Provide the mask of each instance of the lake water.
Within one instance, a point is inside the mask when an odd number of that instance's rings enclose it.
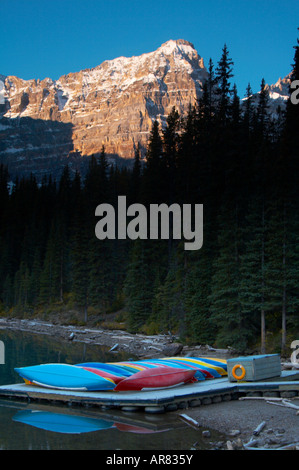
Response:
[[[0,399],[0,450],[140,450],[190,450],[195,442],[197,449],[211,448],[206,439],[202,438],[201,430],[197,430],[187,425],[174,413],[168,413],[161,415],[150,415],[143,412],[134,412],[130,413],[112,409],[105,411],[90,408],[61,406],[46,404],[31,403],[9,399]],[[13,368],[43,363],[56,362],[73,364],[88,361],[110,362],[128,358],[110,353],[101,347],[82,343],[57,341],[51,337],[8,330],[0,330],[0,341],[3,341],[5,348],[5,364],[0,364],[0,385],[18,383],[22,381]],[[208,441],[222,439],[216,433],[212,433],[212,437]]]

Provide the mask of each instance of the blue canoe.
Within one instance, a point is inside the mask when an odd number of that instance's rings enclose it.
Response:
[[[106,420],[73,415],[69,415],[39,410],[21,410],[13,417],[13,421],[29,425],[44,430],[66,434],[78,434],[97,431],[107,429],[114,427],[114,422]]]
[[[102,377],[83,368],[67,364],[59,364],[45,364],[19,368],[15,368],[15,370],[24,380],[36,385],[42,386],[48,388],[67,390],[83,391],[87,390],[94,391],[113,390],[115,387],[115,382],[110,379]]]

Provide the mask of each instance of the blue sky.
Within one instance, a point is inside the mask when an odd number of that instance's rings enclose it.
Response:
[[[204,59],[206,66],[211,57],[216,66],[221,54],[225,42],[234,63],[234,76],[232,81],[236,83],[239,96],[244,97],[246,87],[249,81],[254,91],[258,91],[263,77],[267,83],[273,83],[290,72],[294,54],[293,48],[299,35],[299,0],[288,0],[284,2],[280,0],[216,0],[212,1],[194,0],[127,1],[113,0],[0,0],[0,16],[1,20],[0,35],[0,74],[17,76],[25,79],[50,77],[57,80],[61,75],[96,66],[105,60],[123,56],[131,56],[153,51],[169,39],[185,39],[193,43],[198,52]]]

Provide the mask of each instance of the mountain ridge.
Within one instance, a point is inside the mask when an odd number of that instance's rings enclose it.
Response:
[[[134,157],[134,148],[139,142],[144,155],[153,120],[157,119],[162,126],[174,105],[181,114],[186,114],[190,104],[194,104],[201,93],[201,87],[208,74],[202,59],[190,42],[181,39],[167,41],[155,51],[127,58],[123,57],[105,61],[96,67],[64,75],[55,81],[50,78],[25,80],[12,76],[5,77],[5,103],[2,115],[1,131],[4,142],[0,148],[0,157],[3,162],[15,167],[20,167],[20,171],[25,171],[25,161],[31,170],[35,165],[40,166],[41,155],[37,155],[38,147],[47,149],[46,159],[51,157],[50,146],[52,150],[52,163],[68,156],[79,154],[83,156],[99,153],[104,144],[107,154],[130,158]],[[30,119],[41,122],[37,130],[39,137],[33,136],[28,128]],[[27,130],[18,134],[16,123],[27,126]],[[65,129],[69,131],[62,137]]]
[[[137,56],[117,58],[105,61],[94,67],[63,75],[57,81],[50,78],[25,80],[14,76],[4,76],[4,104],[0,110],[0,136],[2,141],[0,145],[0,160],[18,173],[36,172],[41,175],[68,161],[71,165],[80,156],[88,156],[99,153],[104,144],[107,155],[129,159],[133,158],[136,145],[140,144],[144,156],[148,138],[154,120],[158,120],[162,128],[174,106],[182,116],[187,113],[190,105],[194,105],[202,92],[202,85],[209,75],[203,60],[192,43],[183,39],[171,39],[160,46],[157,50]],[[284,100],[285,86],[284,78],[269,87],[275,101]]]

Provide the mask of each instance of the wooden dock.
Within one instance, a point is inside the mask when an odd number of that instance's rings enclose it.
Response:
[[[231,382],[225,377],[197,382],[168,389],[136,392],[115,392],[111,391],[97,392],[82,392],[48,389],[23,383],[0,386],[0,397],[4,398],[61,404],[72,406],[88,406],[99,407],[103,409],[116,408],[128,411],[144,411],[148,413],[161,413],[169,411],[235,399],[245,395],[291,397],[299,395],[299,371],[283,371],[280,377],[258,382]]]

